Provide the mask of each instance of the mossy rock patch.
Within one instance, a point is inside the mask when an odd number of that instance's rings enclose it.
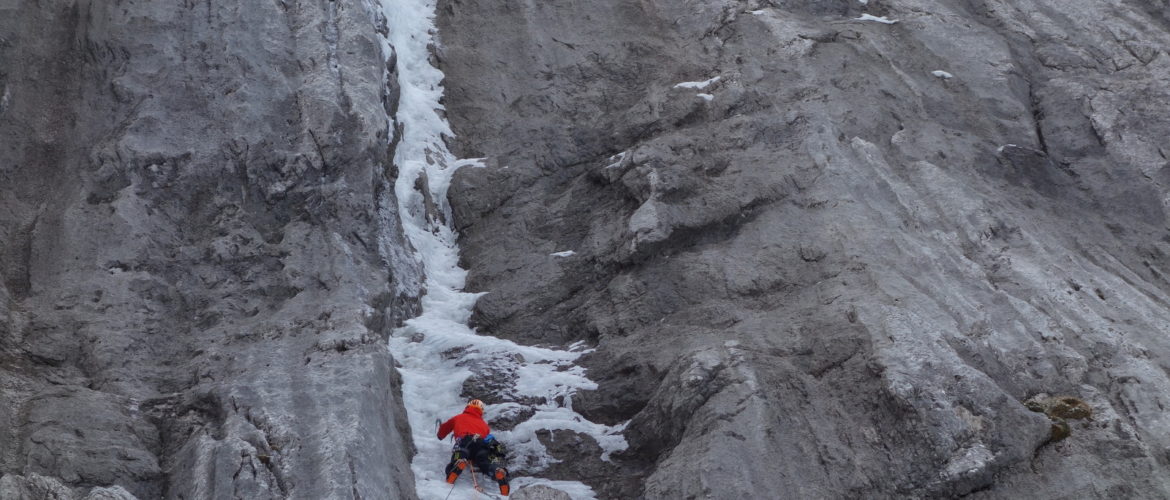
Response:
[[[1071,396],[1050,396],[1043,394],[1039,394],[1028,399],[1024,403],[1029,410],[1045,414],[1052,422],[1050,442],[1060,441],[1068,437],[1071,433],[1071,427],[1067,421],[1069,419],[1091,419],[1093,411],[1091,406],[1079,398]]]
[[[1055,442],[1060,441],[1068,437],[1071,433],[1071,428],[1067,421],[1063,420],[1054,420],[1051,425],[1051,435],[1048,442]]]

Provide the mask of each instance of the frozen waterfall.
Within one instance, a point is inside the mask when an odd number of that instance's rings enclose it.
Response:
[[[383,50],[396,53],[398,80],[401,90],[397,119],[403,131],[393,160],[399,169],[396,190],[403,228],[426,272],[426,282],[421,315],[410,320],[393,334],[389,344],[403,378],[403,395],[417,451],[412,464],[420,499],[443,499],[452,489],[441,477],[450,454],[450,442],[441,442],[435,437],[436,419],[445,419],[460,412],[466,400],[461,394],[464,382],[472,373],[467,367],[476,363],[502,363],[501,369],[516,375],[515,385],[506,392],[516,401],[490,405],[485,416],[490,424],[494,418],[534,409],[535,413],[510,431],[495,431],[496,436],[509,446],[514,491],[526,484],[544,483],[570,493],[575,498],[594,498],[592,489],[580,482],[550,481],[531,477],[553,461],[535,435],[538,430],[568,429],[593,436],[607,453],[626,448],[621,426],[613,427],[590,423],[571,409],[571,395],[578,390],[596,387],[573,361],[586,351],[575,345],[563,350],[523,346],[476,332],[466,325],[479,294],[462,292],[467,272],[458,266],[457,236],[450,226],[451,213],[445,196],[452,176],[459,167],[480,165],[477,159],[456,159],[448,150],[442,138],[453,134],[441,113],[442,72],[429,63],[429,46],[435,42],[434,0],[381,0],[381,7],[390,28]],[[469,488],[470,482],[462,478],[455,488]],[[525,409],[521,401],[541,401]],[[564,406],[555,403],[559,396]]]

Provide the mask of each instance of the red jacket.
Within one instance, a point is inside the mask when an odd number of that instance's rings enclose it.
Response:
[[[466,435],[473,434],[483,437],[491,433],[487,424],[482,417],[482,410],[473,406],[468,405],[462,413],[455,416],[440,425],[438,432],[438,439],[442,440],[450,433],[454,432],[454,438],[459,439]]]

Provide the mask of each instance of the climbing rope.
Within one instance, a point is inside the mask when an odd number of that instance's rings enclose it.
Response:
[[[482,493],[483,491],[481,486],[479,486],[476,474],[475,466],[473,460],[468,462],[470,468],[471,476],[473,484],[473,487],[477,492]]]

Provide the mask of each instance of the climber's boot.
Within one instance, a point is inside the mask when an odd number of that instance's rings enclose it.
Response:
[[[492,476],[499,484],[500,494],[503,496],[508,496],[510,491],[510,487],[508,483],[507,470],[503,467],[496,467]]]
[[[458,459],[450,469],[447,475],[446,482],[449,484],[454,484],[457,479],[462,472],[466,469],[467,465],[467,460],[463,459]]]

